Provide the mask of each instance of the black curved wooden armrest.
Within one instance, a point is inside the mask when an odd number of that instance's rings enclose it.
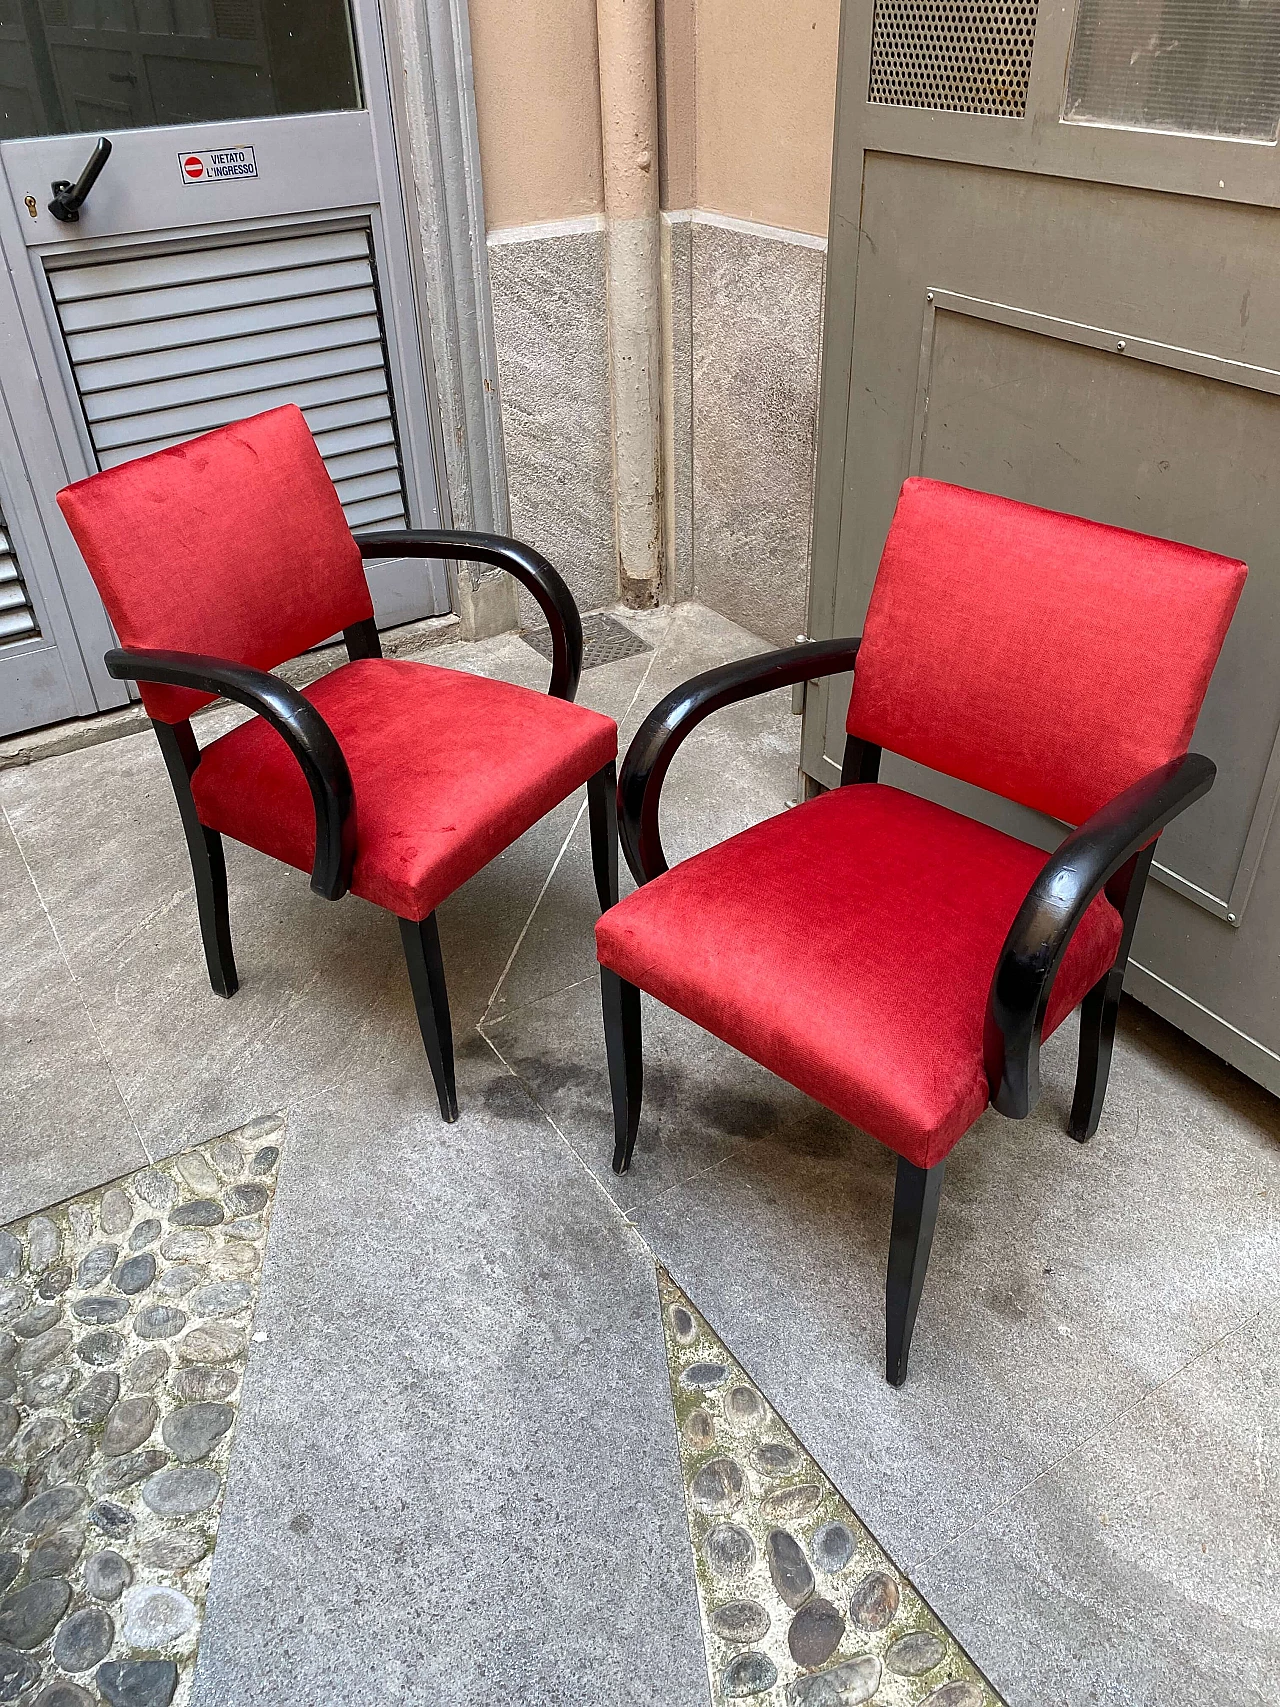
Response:
[[[618,794],[620,839],[627,862],[637,882],[643,884],[669,869],[660,840],[659,813],[661,789],[670,763],[685,737],[710,714],[732,703],[778,689],[852,669],[860,642],[858,637],[806,643],[728,663],[690,679],[667,695],[648,715],[630,745],[622,767]]]
[[[113,649],[104,656],[111,677],[186,688],[232,700],[259,714],[285,741],[302,770],[311,791],[316,817],[316,844],[311,889],[328,900],[340,899],[349,888],[356,836],[353,785],[347,764],[336,738],[316,708],[288,683],[254,667],[212,656],[165,651]]]
[[[1211,789],[1217,769],[1208,758],[1193,752],[1158,768],[1111,800],[1061,842],[1033,884],[1006,938],[991,985],[984,1028],[984,1060],[994,1106],[1012,1118],[1025,1118],[1039,1098],[1039,1052],[1047,1006],[1054,981],[1072,937],[1092,901],[1125,866],[1151,844],[1169,822]],[[1130,935],[1136,914],[1125,922]]]
[[[579,611],[567,586],[550,562],[532,547],[514,538],[477,532],[449,530],[405,530],[364,533],[355,536],[363,558],[410,556],[462,560],[490,564],[511,574],[535,597],[547,620],[553,642],[553,660],[548,695],[574,701],[582,668],[583,637]]]

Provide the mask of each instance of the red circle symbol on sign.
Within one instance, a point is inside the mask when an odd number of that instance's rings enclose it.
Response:
[[[183,160],[183,168],[187,178],[198,179],[203,175],[204,169],[203,163],[199,157],[192,155]]]

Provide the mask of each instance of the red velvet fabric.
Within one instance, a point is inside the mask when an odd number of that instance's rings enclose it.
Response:
[[[367,659],[346,664],[303,690],[332,729],[353,776],[358,832],[351,891],[405,918],[421,918],[617,754],[617,730],[612,720],[582,707],[501,681],[413,662]],[[204,824],[308,872],[314,858],[315,820],[311,794],[297,764],[281,738],[256,716],[206,747],[192,780],[197,809]]]
[[[268,670],[373,613],[363,567],[334,487],[300,410],[290,404],[101,473],[64,489],[57,498],[123,646],[207,653]],[[184,689],[142,684],[142,700],[153,719],[180,722],[211,697]]]
[[[1187,751],[1207,686],[1245,580],[1245,565],[1204,551],[928,480],[912,479],[902,489],[868,610],[848,715],[848,731],[935,769],[1075,824],[1154,768]]]
[[[596,926],[600,962],[778,1074],[923,1168],[941,1160],[989,1103],[982,1051],[983,1024],[990,985],[1005,935],[1046,857],[1042,851],[910,794],[879,784],[850,785],[784,813],[674,867],[612,908]],[[1101,895],[1092,905],[1071,942],[1053,989],[1046,1021],[1047,1036],[1114,962],[1122,930],[1117,910]]]

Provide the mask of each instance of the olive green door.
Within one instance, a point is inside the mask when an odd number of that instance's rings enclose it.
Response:
[[[859,632],[899,485],[912,472],[1187,542],[1248,561],[1251,575],[1194,738],[1220,768],[1214,794],[1162,838],[1127,982],[1134,995],[1262,1082],[1280,1091],[1280,829],[1271,829],[1280,785],[1280,166],[1280,5],[1207,0],[1080,0],[1079,10],[847,0],[842,38],[809,633],[816,637]],[[889,757],[883,775],[1049,846],[1062,826]],[[806,698],[803,768],[820,783],[837,781],[848,682],[811,685]]]

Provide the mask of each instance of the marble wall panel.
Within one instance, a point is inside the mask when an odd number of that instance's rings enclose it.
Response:
[[[541,550],[562,574],[583,610],[612,603],[617,597],[612,490],[612,453],[606,309],[605,235],[602,230],[573,230],[548,226],[528,228],[517,237],[502,232],[489,237],[489,261],[513,533]],[[531,604],[521,601],[525,620],[538,620]]]
[[[805,630],[825,254],[814,246],[695,220],[692,245],[693,501],[694,597],[756,633],[782,645]]]
[[[806,623],[820,340],[825,254],[814,242],[695,215],[664,215],[664,291],[670,316],[666,405],[667,557],[664,599],[694,598],[775,643],[789,643]],[[490,236],[490,261],[513,531],[543,551],[561,571],[584,611],[616,599],[604,232],[547,225]],[[521,599],[525,621],[540,621],[530,601]]]
[[[670,341],[668,351],[671,368],[667,391],[670,418],[666,425],[668,456],[664,477],[668,481],[666,597],[678,602],[694,595],[693,519],[693,381],[692,224],[687,215],[663,216],[666,276],[670,308]]]

